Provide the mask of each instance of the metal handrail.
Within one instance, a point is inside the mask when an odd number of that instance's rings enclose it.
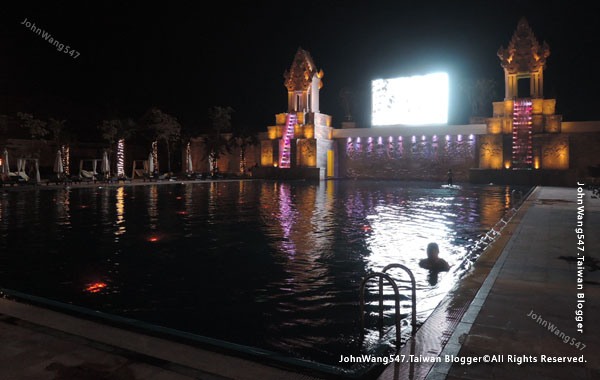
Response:
[[[386,273],[389,269],[396,268],[400,268],[407,272],[411,281],[412,299],[412,317],[411,322],[413,335],[416,331],[416,281],[412,271],[402,264],[389,264],[383,268],[381,272],[375,272],[368,275],[363,279],[360,285],[360,306],[361,324],[360,341],[362,342],[364,338],[364,304],[365,306],[364,292],[365,286],[368,280],[377,277],[379,280],[379,311],[378,326],[381,331],[383,324],[383,280],[385,279],[391,284],[394,291],[395,311],[396,337],[396,345],[399,349],[401,340],[401,330],[400,293],[397,284],[390,275]]]
[[[360,342],[362,342],[364,338],[364,304],[365,306],[364,293],[365,285],[367,281],[373,278],[378,277],[381,279],[385,278],[389,281],[392,286],[394,290],[395,296],[395,309],[396,339],[397,343],[396,346],[399,350],[401,340],[400,321],[400,301],[399,296],[400,296],[397,284],[395,282],[389,275],[381,272],[375,272],[368,275],[361,281],[360,288],[360,311],[361,319]],[[380,312],[380,319],[382,318],[382,314]]]
[[[386,266],[382,269],[382,273],[386,273],[389,269],[398,268],[403,269],[409,276],[411,281],[411,285],[412,292],[411,296],[412,306],[412,318],[411,322],[412,326],[412,333],[414,334],[416,331],[416,281],[414,276],[411,270],[405,266],[401,264],[394,263]],[[383,282],[380,277],[379,287],[380,295],[380,302],[379,306],[380,318],[384,317],[383,316]]]

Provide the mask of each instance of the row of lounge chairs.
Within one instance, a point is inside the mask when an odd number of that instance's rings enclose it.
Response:
[[[31,178],[26,174],[22,172],[20,173],[11,173],[7,174],[0,174],[0,187],[6,186],[35,185],[46,183],[47,184],[66,184],[64,185],[80,183],[114,183],[130,181],[131,183],[131,178],[114,176],[106,177],[97,174],[89,173],[71,176],[61,175],[60,176],[55,174],[50,177],[46,180],[37,181]]]
[[[65,185],[87,183],[105,183],[132,182],[134,179],[127,177],[107,176],[90,171],[82,170],[80,175],[74,175],[70,176],[64,175],[53,175],[46,180],[38,182],[29,177],[26,173],[22,172],[18,173],[0,174],[0,187],[7,186],[32,185],[45,184]],[[207,173],[189,173],[179,176],[157,175],[146,173],[142,170],[136,170],[134,177],[142,179],[144,182],[151,181],[195,180],[218,179],[222,179],[226,176],[221,173],[214,175]]]

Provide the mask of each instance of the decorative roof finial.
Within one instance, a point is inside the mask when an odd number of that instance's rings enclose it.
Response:
[[[545,68],[547,58],[550,54],[550,50],[548,45],[545,41],[540,45],[534,35],[525,17],[522,17],[518,24],[517,28],[507,48],[501,46],[497,53],[501,61],[501,65],[505,68],[507,72],[511,74],[536,72]]]
[[[285,80],[284,84],[288,89],[290,91],[306,91],[310,86],[315,75],[322,79],[323,71],[318,71],[309,52],[299,47],[291,66],[290,70],[285,72],[284,75]]]

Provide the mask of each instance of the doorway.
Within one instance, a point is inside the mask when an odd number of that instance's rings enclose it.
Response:
[[[531,81],[530,77],[523,77],[517,79],[517,97],[520,98],[530,98],[531,96]]]
[[[328,150],[327,155],[327,177],[331,178],[335,176],[335,172],[334,167],[335,169],[334,162],[335,156],[333,150]]]

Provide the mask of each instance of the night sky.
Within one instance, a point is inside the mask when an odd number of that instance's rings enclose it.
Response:
[[[557,113],[564,115],[564,120],[600,120],[597,59],[600,44],[599,5],[575,5],[571,2],[546,1],[540,2],[509,1],[493,2],[362,1],[216,2],[180,2],[169,1],[159,4],[147,2],[45,3],[3,9],[0,19],[0,100],[0,113],[12,115],[18,111],[28,111],[38,116],[66,119],[72,129],[92,135],[99,120],[120,117],[136,118],[153,105],[175,116],[186,126],[206,127],[208,107],[214,105],[232,106],[236,110],[234,122],[261,131],[274,123],[274,113],[286,112],[287,102],[282,73],[288,69],[299,45],[311,53],[317,66],[325,71],[321,93],[321,112],[333,115],[337,127],[344,117],[339,98],[340,89],[347,86],[357,93],[359,99],[355,117],[361,126],[370,126],[370,81],[377,78],[445,71],[449,73],[451,90],[449,122],[455,124],[467,122],[470,107],[458,88],[458,83],[465,78],[490,78],[498,81],[498,101],[503,97],[503,74],[496,53],[500,45],[507,46],[521,16],[526,16],[538,39],[548,41],[551,51],[545,76],[545,98],[557,97]],[[20,23],[26,18],[81,55],[76,59],[64,54]]]

